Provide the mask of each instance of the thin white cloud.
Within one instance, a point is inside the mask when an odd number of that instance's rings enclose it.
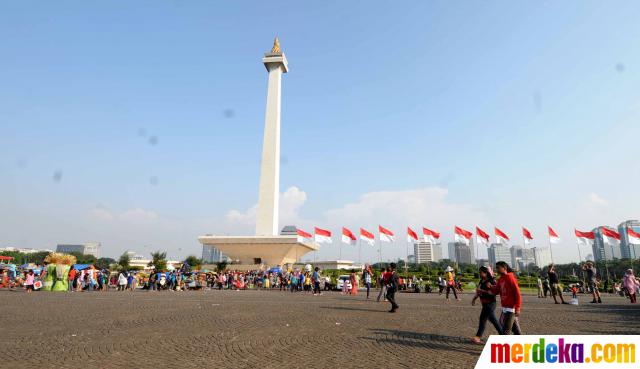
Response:
[[[293,186],[280,194],[279,213],[279,223],[282,225],[293,225],[300,224],[302,220],[300,219],[299,210],[307,201],[307,194],[297,187]],[[230,210],[225,216],[227,222],[228,230],[234,231],[245,232],[252,231],[256,221],[256,217],[257,205],[255,205],[243,212],[239,210],[235,209]]]
[[[593,192],[588,195],[588,200],[594,205],[598,206],[605,207],[609,206],[609,202],[595,192]]]

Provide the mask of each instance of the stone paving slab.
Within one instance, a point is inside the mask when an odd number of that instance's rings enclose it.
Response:
[[[32,294],[0,290],[0,367],[77,368],[211,368],[288,368],[293,366],[315,368],[368,368],[385,366],[392,368],[472,368],[483,346],[470,343],[469,338],[475,333],[480,306],[470,306],[471,294],[463,295],[462,301],[446,301],[436,294],[399,294],[400,309],[394,314],[387,313],[388,304],[366,300],[364,295],[344,296],[338,293],[326,293],[321,296],[277,291],[128,292],[58,293],[37,292]],[[520,323],[525,334],[640,334],[640,308],[617,296],[604,296],[605,304],[554,305],[552,300],[526,296]],[[490,325],[486,334],[495,333]]]

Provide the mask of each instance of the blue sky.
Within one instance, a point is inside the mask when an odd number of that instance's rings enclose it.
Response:
[[[105,254],[114,256],[129,248],[145,254],[151,249],[166,249],[175,257],[200,252],[196,239],[202,233],[252,233],[251,209],[256,203],[267,73],[259,60],[277,34],[291,66],[283,80],[281,192],[292,187],[281,222],[333,228],[387,224],[400,233],[407,224],[439,229],[450,240],[454,226],[491,228],[498,225],[519,240],[519,226],[528,226],[541,244],[546,225],[554,225],[565,241],[554,254],[562,261],[577,257],[572,228],[587,228],[638,217],[638,138],[640,134],[640,52],[634,46],[640,38],[640,5],[632,2],[563,1],[403,2],[401,7],[387,2],[281,2],[277,7],[265,2],[153,1],[110,3],[63,1],[45,3],[25,1],[0,4],[0,179],[0,246],[51,247],[59,242],[102,241]],[[385,250],[385,258],[404,255],[404,242]],[[337,245],[322,250],[320,257],[336,257]],[[352,249],[342,253],[354,258]]]

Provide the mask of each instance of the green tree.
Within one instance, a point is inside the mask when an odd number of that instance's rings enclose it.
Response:
[[[76,257],[76,263],[79,264],[94,264],[98,260],[92,255],[87,255],[77,252],[72,252],[68,253]]]
[[[226,268],[228,264],[226,261],[223,261],[216,263],[216,270],[219,271],[224,271]]]
[[[122,270],[129,270],[130,268],[130,257],[128,253],[126,252],[119,257],[118,264]]]
[[[166,252],[165,252],[156,251],[151,253],[152,259],[148,266],[153,266],[155,270],[155,271],[159,271],[166,270],[167,265],[166,260]]]
[[[112,258],[98,258],[94,264],[96,268],[101,269],[108,269],[110,268],[112,264],[116,264],[116,260]]]
[[[203,264],[202,260],[193,255],[188,255],[190,256],[187,256],[183,262],[183,263],[187,263],[190,267],[198,267]]]

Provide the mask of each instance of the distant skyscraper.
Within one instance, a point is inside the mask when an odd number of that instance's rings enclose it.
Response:
[[[86,242],[88,243],[76,244],[58,244],[56,250],[58,252],[67,253],[76,252],[85,255],[92,255],[97,258],[101,257],[100,256],[101,242]]]
[[[640,233],[640,221],[636,220],[629,220],[624,222],[623,222],[618,225],[618,231],[621,237],[621,242],[620,246],[621,250],[621,258],[625,258],[636,259],[640,258],[640,244],[633,244],[629,243],[629,238],[627,233],[627,229],[630,228],[635,232]]]
[[[449,242],[448,245],[449,259],[460,264],[471,264],[475,263],[475,259],[472,247],[463,243],[457,242]]]
[[[533,250],[519,245],[513,245],[510,250],[511,256],[511,265],[513,269],[518,270],[523,270],[527,268],[529,264],[535,263],[534,258]]]
[[[429,242],[419,241],[421,242],[414,243],[414,254],[416,263],[422,263],[433,262],[441,260],[442,255],[441,246],[438,244],[433,244]]]
[[[534,258],[535,264],[537,267],[542,268],[545,266],[549,265],[551,262],[551,253],[549,248],[547,247],[535,247],[532,249]]]
[[[488,253],[489,261],[490,265],[495,266],[496,262],[500,261],[511,262],[511,254],[508,247],[500,243],[492,243],[488,249]]]
[[[617,231],[617,230],[611,227],[606,226],[603,226],[592,229],[595,235],[595,237],[592,248],[595,261],[610,260],[616,259],[621,257],[620,245],[613,245],[604,243],[603,237],[601,229],[605,227],[610,230]]]

